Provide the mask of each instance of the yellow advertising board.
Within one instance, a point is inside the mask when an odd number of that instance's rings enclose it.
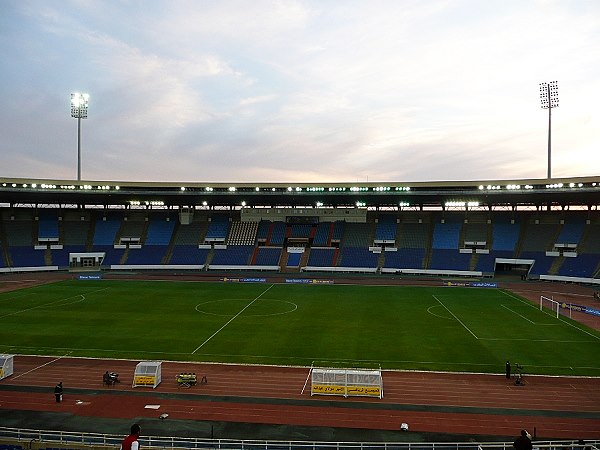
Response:
[[[381,388],[376,386],[347,386],[347,396],[371,396],[381,398]]]
[[[339,395],[345,395],[346,391],[345,386],[341,385],[330,385],[312,384],[312,394]]]
[[[381,388],[374,386],[353,386],[333,385],[313,384],[311,388],[312,394],[331,395],[356,396],[371,396],[381,398]]]
[[[156,377],[154,376],[142,375],[136,375],[134,378],[134,385],[139,386],[150,386],[154,387],[156,381]]]

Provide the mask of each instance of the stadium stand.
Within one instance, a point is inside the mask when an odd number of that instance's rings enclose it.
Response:
[[[39,219],[38,223],[39,227],[38,232],[38,241],[59,242],[59,229],[58,212],[55,210],[42,210],[39,214]]]
[[[385,261],[384,268],[393,269],[423,269],[423,263],[425,255],[425,249],[421,248],[402,248],[395,252],[385,252]]]
[[[330,237],[332,232],[332,227],[333,223],[329,222],[322,222],[317,225],[315,232],[314,238],[312,243],[314,247],[322,247],[329,246],[331,241]]]
[[[286,226],[285,222],[279,221],[271,223],[269,228],[266,241],[268,245],[275,245],[282,246],[285,240]]]
[[[210,266],[216,265],[217,266],[240,266],[249,265],[253,250],[253,246],[245,245],[243,246],[228,246],[225,248],[215,248]]]
[[[374,243],[377,244],[394,244],[396,236],[397,228],[396,217],[389,215],[385,215],[380,217],[376,227]]]
[[[170,259],[168,263],[172,265],[205,265],[210,249],[204,248],[199,248],[198,245],[177,245],[173,247]]]
[[[308,261],[308,266],[323,267],[333,267],[335,264],[334,257],[338,249],[331,247],[313,247],[311,250]]]
[[[542,252],[547,250],[551,250],[556,240],[558,230],[558,226],[555,224],[530,223],[523,227],[521,238],[521,252]]]
[[[256,222],[244,222],[236,221],[231,223],[231,226],[227,240],[227,245],[254,245],[255,242],[259,224]]]
[[[17,220],[5,222],[5,229],[8,247],[27,246],[33,247],[37,242],[34,243],[32,239],[33,233],[33,226],[34,222],[31,220]]]
[[[457,249],[432,249],[431,258],[429,266],[430,269],[452,270],[465,271],[469,270],[472,253],[459,253]],[[455,239],[452,235],[451,240]]]
[[[105,217],[97,220],[95,224],[95,230],[93,240],[93,245],[95,249],[102,247],[114,245],[117,234],[121,226],[121,220],[117,218],[109,218]]]
[[[261,220],[258,225],[258,227],[256,235],[256,239],[258,243],[266,243],[268,238],[270,229],[272,224],[271,221],[265,220]]]
[[[343,267],[366,268],[376,268],[378,261],[378,255],[368,250],[368,248],[360,247],[342,247],[340,250],[340,256],[341,260],[339,266]]]
[[[360,247],[367,248],[372,244],[374,236],[371,235],[371,229],[373,225],[372,223],[347,223],[344,232],[341,247],[352,247],[356,248]]]
[[[299,267],[302,256],[302,253],[288,253],[287,261],[286,266],[289,267]]]
[[[261,246],[258,247],[252,264],[262,266],[278,266],[281,257],[282,247],[271,247]]]
[[[45,256],[45,252],[42,250],[37,250],[30,246],[15,246],[10,248],[10,256],[13,263],[13,267],[42,267],[46,265]]]
[[[146,245],[165,246],[169,244],[172,238],[175,225],[175,221],[158,220],[150,221],[144,243]]]
[[[312,225],[308,224],[291,224],[288,228],[288,232],[286,233],[286,237],[290,238],[305,238],[307,239],[311,237],[311,233],[313,229]]]
[[[152,265],[161,264],[167,248],[165,245],[144,245],[140,248],[130,248],[127,253],[126,264],[131,265]]]
[[[443,223],[435,223],[434,228],[432,248],[435,249],[459,249],[459,240],[461,228],[461,223],[445,222]]]
[[[20,209],[2,214],[0,268],[69,268],[69,253],[105,252],[102,268],[113,266],[145,268],[176,267],[200,269],[204,267],[227,269],[283,270],[287,267],[323,271],[370,271],[434,274],[455,274],[492,276],[508,264],[529,265],[528,275],[535,277],[565,277],[580,280],[598,277],[600,265],[600,226],[597,220],[589,222],[582,213],[553,212],[473,213],[467,218],[463,213],[415,212],[396,214],[373,212],[368,214],[366,222],[324,221],[317,223],[287,223],[282,220],[240,220],[239,212],[198,212],[190,223],[183,224],[166,211],[76,210],[35,210]],[[303,253],[296,253],[291,247],[307,247]]]
[[[204,239],[205,243],[213,243],[217,242],[224,243],[227,237],[228,232],[229,228],[229,216],[225,214],[214,214],[211,218],[206,235]]]
[[[556,240],[556,244],[578,244],[582,237],[584,231],[585,225],[584,221],[573,222],[565,223],[561,229],[560,233]]]
[[[330,241],[327,245],[331,245],[331,243],[339,243],[341,240],[343,236],[345,230],[345,226],[346,222],[337,220],[339,221],[334,221],[331,231],[331,237]]]
[[[512,223],[502,221],[504,222],[494,222],[492,234],[492,246],[491,250],[494,251],[508,252],[512,256],[519,238],[520,230],[520,226],[518,222]]]
[[[51,257],[51,264],[59,266],[61,268],[69,267],[69,253],[82,253],[86,251],[85,245],[66,245],[61,249],[50,249]]]
[[[546,256],[545,252],[537,251],[539,252],[528,251],[530,252],[522,252],[519,259],[530,260],[535,260],[529,271],[529,275],[536,275],[547,274],[553,263],[554,263],[555,257],[550,256]]]
[[[488,224],[481,222],[474,222],[470,220],[463,225],[464,237],[463,242],[487,242],[488,230]]]

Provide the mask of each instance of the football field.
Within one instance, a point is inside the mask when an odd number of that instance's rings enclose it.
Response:
[[[492,288],[272,284],[268,283],[220,283],[165,281],[87,281],[69,280],[0,294],[0,353],[154,360],[195,361],[306,366],[318,366],[500,373],[506,361],[524,366],[524,373],[600,376],[600,333],[561,316],[558,320],[555,315],[508,291]]]

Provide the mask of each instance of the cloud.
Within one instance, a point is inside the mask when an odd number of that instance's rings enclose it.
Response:
[[[434,0],[422,1],[258,1],[251,4],[242,1],[202,2],[179,0],[145,2],[142,9],[137,2],[51,1],[18,2],[9,7],[0,54],[12,62],[0,75],[0,90],[6,110],[0,113],[5,148],[14,152],[1,169],[8,175],[27,172],[41,177],[72,172],[72,121],[63,102],[72,86],[90,91],[90,116],[84,126],[87,177],[99,179],[285,181],[409,180],[544,177],[546,170],[547,115],[539,105],[537,83],[558,79],[562,106],[553,113],[554,174],[590,175],[600,166],[597,103],[599,89],[600,11],[599,2]],[[31,105],[44,113],[36,115],[35,127],[27,127]]]

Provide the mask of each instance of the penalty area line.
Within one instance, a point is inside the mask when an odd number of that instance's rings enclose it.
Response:
[[[537,324],[531,320],[530,319],[515,311],[508,307],[503,304],[501,304],[502,307],[515,314],[534,325]]]

